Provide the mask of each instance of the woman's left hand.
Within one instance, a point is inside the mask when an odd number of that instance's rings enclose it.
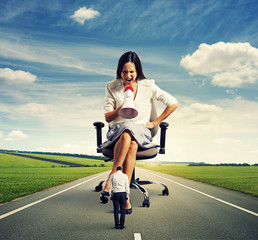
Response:
[[[152,122],[147,122],[145,125],[146,128],[151,129],[156,127],[158,125],[156,123]]]

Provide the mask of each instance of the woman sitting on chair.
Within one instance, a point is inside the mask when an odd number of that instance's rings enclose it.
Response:
[[[101,149],[114,146],[114,160],[112,170],[106,182],[103,194],[107,194],[109,191],[109,185],[110,177],[116,170],[117,166],[123,166],[123,171],[128,177],[130,183],[133,171],[135,167],[136,159],[136,154],[138,147],[143,148],[149,148],[157,146],[152,143],[152,137],[151,130],[153,130],[177,108],[177,100],[168,93],[162,90],[155,84],[154,80],[149,80],[144,76],[140,60],[136,53],[132,52],[126,52],[119,59],[117,70],[117,79],[107,83],[106,89],[105,106],[105,119],[109,124],[109,130],[107,134],[107,141],[101,145]],[[134,108],[138,111],[138,115],[134,118],[130,119],[125,119],[119,116],[119,110],[123,107],[124,97],[124,89],[130,86],[133,91]],[[167,106],[160,116],[151,119],[153,108],[153,100],[161,101]],[[132,210],[129,198],[126,203],[126,213],[130,214]]]

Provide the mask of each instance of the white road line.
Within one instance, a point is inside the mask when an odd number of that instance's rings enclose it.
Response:
[[[242,211],[246,212],[257,217],[258,215],[258,213],[254,212],[249,210],[236,205],[220,199],[208,194],[207,194],[195,189],[182,184],[167,178],[153,173],[151,172],[153,175],[157,176],[166,180],[174,183],[181,186],[193,191],[194,191],[207,197],[211,198],[215,200],[223,203],[238,209]]]
[[[106,174],[107,173],[102,173],[104,174],[97,175],[97,176],[90,179],[84,181],[73,186],[56,193],[49,196],[41,199],[37,201],[33,202],[22,207],[16,209],[10,212],[6,213],[2,215],[0,215],[0,220],[14,214],[23,210],[37,204],[53,197],[70,190],[83,184],[93,180]]]
[[[140,233],[134,233],[134,240],[142,240],[141,235]]]

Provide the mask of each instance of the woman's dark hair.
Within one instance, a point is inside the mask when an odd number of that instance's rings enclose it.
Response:
[[[135,67],[137,72],[137,76],[136,80],[139,80],[146,79],[146,78],[143,73],[141,62],[138,56],[135,52],[130,51],[125,53],[120,57],[120,58],[118,62],[117,73],[117,79],[122,79],[121,74],[124,64],[128,62],[131,62],[135,64]]]

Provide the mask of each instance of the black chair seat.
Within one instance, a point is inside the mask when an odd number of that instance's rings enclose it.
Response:
[[[139,160],[141,160],[153,158],[156,156],[157,156],[158,152],[158,148],[157,147],[153,147],[155,148],[143,149],[142,148],[137,151],[136,159]],[[112,158],[113,160],[113,155],[114,149],[112,146],[112,148],[108,148],[102,149],[102,153],[105,157]]]

